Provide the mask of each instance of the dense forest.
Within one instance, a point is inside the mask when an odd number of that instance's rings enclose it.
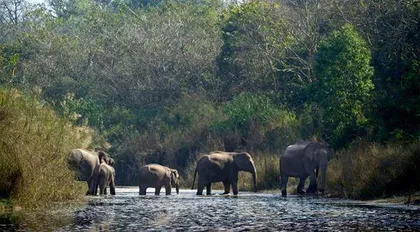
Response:
[[[287,145],[300,141],[326,141],[337,151],[329,169],[329,189],[340,197],[369,198],[420,190],[420,2],[412,0],[269,0],[230,2],[215,0],[192,1],[170,0],[48,0],[45,4],[33,5],[24,0],[0,0],[0,168],[0,191],[12,195],[18,191],[13,186],[26,183],[24,167],[47,169],[58,165],[43,165],[64,156],[74,147],[103,148],[114,158],[118,185],[136,185],[138,166],[148,163],[158,163],[179,169],[184,187],[191,186],[191,175],[198,157],[212,150],[247,151],[255,158],[259,174],[258,184],[260,189],[278,188],[278,159]]]

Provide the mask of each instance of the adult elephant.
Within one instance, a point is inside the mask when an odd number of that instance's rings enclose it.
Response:
[[[193,188],[197,172],[199,174],[197,195],[201,195],[205,186],[206,188],[206,194],[211,196],[211,183],[218,182],[223,182],[224,188],[224,194],[229,194],[230,190],[230,186],[232,186],[233,194],[238,195],[238,175],[239,171],[244,171],[252,173],[254,191],[257,192],[256,182],[257,174],[255,166],[251,155],[245,152],[230,152],[216,151],[204,156],[199,159],[195,170],[192,189]]]
[[[75,170],[77,173],[77,177],[79,181],[87,181],[88,187],[87,195],[97,195],[98,177],[100,164],[103,162],[108,163],[113,162],[109,155],[102,151],[91,151],[83,149],[73,149],[68,156],[67,160],[69,165],[71,169]]]
[[[111,166],[104,162],[102,162],[99,167],[98,182],[100,193],[100,195],[107,194],[107,187],[109,186],[111,195],[115,195],[115,169]]]
[[[149,165],[142,166],[139,171],[139,195],[146,195],[146,191],[148,187],[155,187],[155,195],[159,195],[161,190],[162,186],[164,186],[166,191],[166,195],[171,195],[171,188],[174,187],[176,188],[176,193],[179,194],[179,174],[177,170],[157,164],[147,164]]]
[[[318,189],[321,193],[325,190],[327,165],[329,160],[333,157],[333,151],[326,142],[306,142],[304,143],[299,143],[288,146],[280,159],[281,192],[283,196],[287,196],[287,183],[289,177],[296,177],[300,179],[297,189],[298,194],[311,193],[316,193]],[[305,181],[309,175],[310,179],[310,184],[306,192],[303,190]],[[317,189],[317,179],[319,169],[321,172],[320,188]]]

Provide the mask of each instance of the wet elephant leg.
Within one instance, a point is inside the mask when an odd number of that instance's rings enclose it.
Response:
[[[206,189],[206,195],[211,195],[211,182],[207,184]]]
[[[317,188],[316,177],[314,169],[310,174],[310,184],[306,192],[307,193],[315,193]]]
[[[300,177],[300,179],[297,189],[297,193],[300,194],[304,194],[306,193],[304,189],[305,182],[308,176],[303,176],[305,177]]]
[[[232,190],[234,195],[237,195],[238,193],[238,174],[239,172],[235,170],[231,172],[230,178],[229,178],[232,185]]]
[[[197,191],[197,195],[202,195],[205,185],[205,183],[203,183],[203,182],[199,180],[198,185]]]
[[[230,190],[230,185],[229,181],[225,181],[223,182],[224,188],[224,193],[222,194],[229,194]]]
[[[139,187],[139,195],[146,195],[146,192],[147,188],[145,187]]]
[[[160,195],[161,187],[161,186],[157,187],[155,189],[155,195]]]
[[[232,190],[234,195],[238,195],[238,186],[237,181],[233,181],[232,184]]]
[[[172,186],[168,185],[164,187],[166,188],[165,189],[166,195],[171,195],[171,187]]]
[[[88,191],[87,189],[86,195],[90,195],[90,191],[91,187],[90,188],[91,184],[91,181],[89,180],[87,181],[88,187]]]
[[[281,190],[282,196],[286,196],[287,194],[287,190],[288,176],[286,175],[282,175],[281,178]]]

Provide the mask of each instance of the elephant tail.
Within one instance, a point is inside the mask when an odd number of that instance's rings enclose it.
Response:
[[[194,176],[192,184],[192,188],[190,189],[194,189],[194,185],[197,172],[198,171],[196,167],[194,174]]]

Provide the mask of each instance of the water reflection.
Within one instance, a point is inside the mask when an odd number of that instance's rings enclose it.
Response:
[[[72,220],[68,224],[54,227],[54,231],[315,231],[376,231],[381,230],[404,231],[420,231],[420,211],[388,208],[366,207],[357,202],[309,197],[288,196],[286,199],[278,194],[258,194],[241,192],[238,197],[216,195],[212,196],[195,196],[195,191],[187,190],[182,190],[179,195],[162,196],[153,196],[153,189],[145,196],[138,196],[138,188],[117,188],[117,196],[98,197],[89,197],[89,203],[70,213]],[[42,225],[46,221],[38,220],[37,223]]]

